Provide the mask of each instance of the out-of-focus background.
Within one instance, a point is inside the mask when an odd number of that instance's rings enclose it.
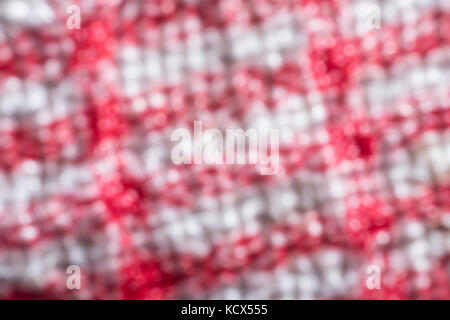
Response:
[[[100,0],[96,1],[4,0],[0,2],[0,298],[101,299],[174,299],[178,298],[227,299],[449,299],[450,293],[450,4],[448,0],[349,1],[345,0]],[[280,169],[276,175],[261,176],[254,165],[175,165],[170,159],[173,129],[190,128],[196,119],[213,128],[280,128]],[[81,288],[68,285],[71,267],[81,272]],[[79,8],[79,29],[76,15]]]

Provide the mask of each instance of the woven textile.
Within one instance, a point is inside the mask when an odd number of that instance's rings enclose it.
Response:
[[[450,6],[449,0],[348,1],[344,0],[60,0],[4,0],[0,2],[0,298],[101,299],[175,299],[179,298],[226,299],[385,299],[450,298]],[[171,161],[171,133],[178,128],[192,129],[195,120],[210,128],[277,128],[280,134],[278,174],[261,175],[255,165],[178,165]],[[67,266],[80,266],[82,288],[73,290],[66,288]],[[380,289],[367,286],[370,265],[380,268]],[[80,8],[80,28],[68,28],[70,5]],[[368,23],[368,6],[380,14],[379,26]]]

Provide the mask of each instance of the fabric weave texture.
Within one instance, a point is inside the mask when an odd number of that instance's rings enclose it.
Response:
[[[141,0],[0,0],[0,299],[17,299],[450,299],[450,2],[446,0]],[[254,165],[175,165],[171,160],[171,133],[178,128],[191,128],[196,120],[211,128],[276,128],[280,130],[280,168],[276,175],[262,176]],[[72,264],[81,267],[81,290],[68,290],[66,268]],[[67,6],[80,7],[81,28],[67,28]],[[368,289],[368,266],[380,267],[380,289]],[[379,8],[380,27],[368,28],[368,8]]]

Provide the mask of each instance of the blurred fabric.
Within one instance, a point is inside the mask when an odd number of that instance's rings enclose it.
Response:
[[[450,1],[442,0],[349,1],[345,0],[81,0],[0,0],[0,299],[105,299],[450,299]],[[175,128],[190,128],[197,119],[212,128],[280,128],[280,169],[276,175],[262,176],[254,165],[175,165],[171,160],[171,134]],[[66,288],[67,266],[79,265],[82,277],[81,290]],[[373,290],[367,286],[369,265],[381,268],[381,288]],[[68,5],[80,7],[81,28],[68,29]],[[372,28],[368,8],[379,8],[380,25]]]

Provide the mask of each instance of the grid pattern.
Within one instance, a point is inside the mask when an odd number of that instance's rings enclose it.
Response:
[[[385,299],[450,298],[449,232],[450,224],[450,12],[448,1],[252,0],[134,0],[98,1],[2,0],[0,4],[0,298],[165,299],[181,298],[288,299],[380,298]],[[196,120],[210,128],[280,128],[280,171],[274,176],[261,176],[254,165],[174,165],[170,159],[172,131],[178,128],[191,128]],[[81,291],[66,289],[67,265],[79,265],[83,275]],[[382,269],[381,290],[366,288],[366,266],[376,264]],[[81,8],[81,29],[66,29],[66,6],[74,4]],[[367,8],[376,4],[381,12],[381,29],[367,30]]]

